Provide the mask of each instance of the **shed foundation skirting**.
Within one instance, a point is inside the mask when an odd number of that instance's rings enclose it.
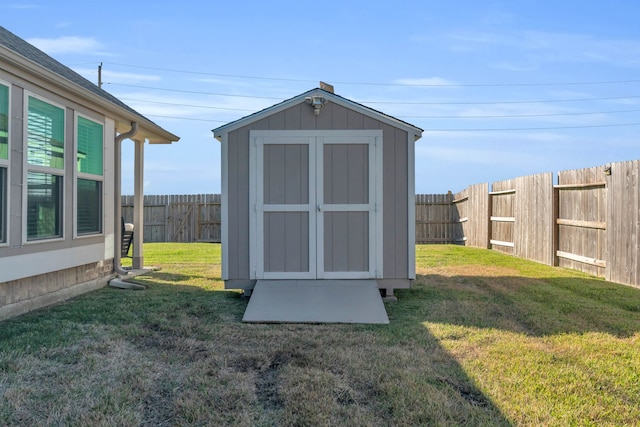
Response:
[[[412,280],[406,279],[375,279],[376,282],[379,289],[384,290],[386,296],[393,296],[394,289],[409,289],[411,286]],[[251,292],[254,288],[257,281],[255,280],[225,280],[225,289],[239,289],[245,291],[246,296],[250,296]]]
[[[54,272],[12,281],[0,283],[0,321],[63,301],[100,288],[105,286],[116,275],[112,275],[113,261],[109,259],[85,265]]]

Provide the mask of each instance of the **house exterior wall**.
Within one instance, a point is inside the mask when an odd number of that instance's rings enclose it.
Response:
[[[228,230],[227,247],[225,248],[228,267],[225,279],[228,288],[251,288],[249,249],[250,245],[249,222],[249,134],[250,130],[360,130],[381,129],[383,133],[383,277],[380,283],[385,283],[392,288],[407,287],[410,278],[409,263],[408,185],[408,137],[407,132],[330,101],[323,108],[320,114],[316,116],[312,108],[303,102],[230,132],[227,137],[227,163],[226,168],[227,176]]]
[[[7,242],[0,245],[0,312],[10,310],[13,314],[35,306],[27,301],[41,301],[44,296],[53,294],[64,295],[65,291],[87,282],[104,281],[111,274],[114,242],[113,193],[114,174],[113,176],[115,122],[97,107],[82,105],[75,101],[78,96],[48,86],[36,75],[31,76],[3,62],[0,66],[0,81],[10,85],[10,108],[8,192],[7,205]],[[26,198],[27,157],[26,142],[26,102],[29,94],[61,107],[65,110],[64,136],[63,219],[63,237],[43,240],[27,241],[25,234]],[[102,233],[85,236],[74,237],[76,169],[76,112],[103,125]]]
[[[111,259],[91,263],[16,280],[0,283],[0,321],[30,311],[63,301],[76,296],[102,287],[112,278],[113,263]]]

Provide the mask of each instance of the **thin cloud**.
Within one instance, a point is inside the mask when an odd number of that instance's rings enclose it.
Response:
[[[573,62],[584,63],[605,63],[611,65],[630,67],[640,65],[640,40],[632,39],[604,39],[585,34],[536,31],[523,31],[512,33],[508,33],[481,31],[459,31],[444,35],[450,42],[449,50],[460,52],[486,52],[496,49],[512,49],[520,54],[508,62],[503,60],[496,62],[494,67],[500,69],[529,70],[541,64],[548,63]]]
[[[136,73],[120,72],[111,71],[103,67],[102,72],[102,79],[104,82],[115,83],[126,83],[128,84],[146,82],[153,82],[162,81],[161,77],[157,75]],[[97,68],[93,69],[81,68],[76,68],[75,71],[87,78],[94,79],[97,74]]]
[[[49,54],[67,54],[74,53],[102,55],[106,55],[103,45],[92,37],[63,36],[56,38],[33,38],[27,39],[28,42]]]

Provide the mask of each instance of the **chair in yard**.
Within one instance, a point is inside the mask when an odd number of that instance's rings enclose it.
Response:
[[[125,223],[122,217],[121,228],[122,232],[121,234],[122,238],[121,243],[121,257],[127,257],[132,258],[129,254],[130,249],[133,238],[134,232],[134,225],[130,223]]]

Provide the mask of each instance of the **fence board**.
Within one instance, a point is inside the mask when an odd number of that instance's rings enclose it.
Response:
[[[491,210],[490,217],[515,217],[515,203],[517,194],[516,189],[516,179],[510,179],[493,183],[490,195],[491,205]],[[515,250],[514,232],[515,228],[515,222],[491,221],[490,248],[502,252],[513,255]]]
[[[463,224],[464,233],[462,237],[465,241],[465,245],[474,247],[489,248],[489,219],[490,213],[488,187],[488,183],[470,185],[466,190],[466,195],[468,198],[465,204],[465,213],[464,217],[468,219]]]
[[[597,228],[571,225],[571,222],[606,223],[607,191],[605,184],[604,166],[559,172],[557,190],[559,194],[559,211],[557,220],[558,234],[558,252],[564,254],[572,254],[574,257],[560,256],[557,264],[562,267],[574,269],[601,277],[605,275],[606,256],[607,227]],[[599,261],[594,263],[588,262],[582,262],[586,259]]]
[[[514,255],[527,259],[549,265],[554,265],[553,240],[554,223],[553,212],[553,177],[552,172],[515,178],[515,202],[514,210],[516,219],[514,225]]]
[[[144,242],[221,242],[221,196],[217,194],[199,194],[197,195],[144,195],[144,228],[143,232]],[[125,222],[133,222],[133,196],[122,196],[122,214]]]
[[[455,229],[458,219],[454,218],[452,206],[453,196],[450,192],[447,194],[424,194],[416,195],[416,243],[455,243]]]
[[[608,187],[607,208],[607,258],[606,276],[608,280],[640,287],[640,238],[640,160],[610,164],[610,175],[605,175]]]

